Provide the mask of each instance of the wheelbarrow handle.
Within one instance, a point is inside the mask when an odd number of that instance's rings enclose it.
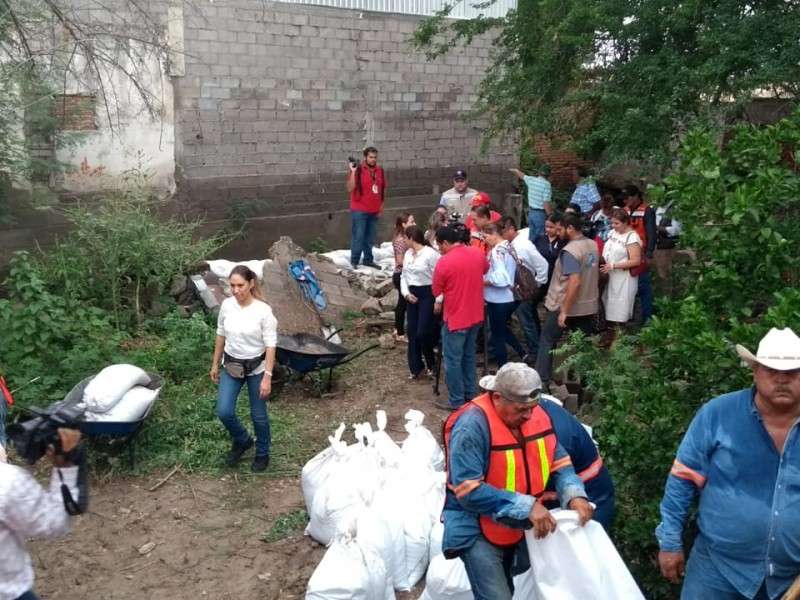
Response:
[[[376,343],[353,354],[346,357],[341,361],[332,366],[334,367],[348,363],[361,355],[373,349],[378,348],[381,344]]]

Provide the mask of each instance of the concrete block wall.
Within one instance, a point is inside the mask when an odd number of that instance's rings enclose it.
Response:
[[[507,169],[515,163],[514,147],[494,146],[486,156],[480,156],[480,132],[463,118],[477,100],[477,90],[489,61],[490,39],[481,39],[432,63],[407,43],[421,19],[416,17],[244,0],[223,0],[186,14],[184,26],[185,76],[173,78],[176,107],[176,164],[182,210],[205,215],[208,230],[229,226],[229,217],[247,217],[247,236],[228,250],[262,254],[282,233],[290,235],[303,246],[319,235],[335,247],[349,242],[349,199],[344,189],[348,155],[358,156],[365,145],[376,145],[390,184],[380,237],[388,239],[396,211],[412,208],[418,221],[425,221],[457,168],[469,170],[471,185],[500,197],[511,190],[512,179]]]

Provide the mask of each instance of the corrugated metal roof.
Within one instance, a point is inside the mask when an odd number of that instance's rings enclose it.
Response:
[[[432,16],[445,5],[444,0],[277,0],[280,2],[350,9],[365,11],[427,16]],[[450,17],[457,19],[468,19],[482,15],[488,17],[502,17],[517,6],[516,0],[497,0],[487,7],[475,0],[461,0],[452,10]],[[474,8],[475,3],[482,8]]]

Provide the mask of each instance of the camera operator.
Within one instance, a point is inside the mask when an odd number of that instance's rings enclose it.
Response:
[[[453,187],[445,191],[440,198],[440,205],[446,208],[448,216],[460,223],[463,223],[466,216],[469,212],[471,208],[471,202],[473,197],[479,192],[471,187],[470,189],[466,171],[461,170],[457,170],[453,177]]]
[[[65,484],[76,501],[86,499],[79,499],[79,468],[65,458],[79,445],[80,431],[60,428],[58,432],[61,448],[58,454],[52,445],[46,451],[53,465],[49,492],[41,487],[28,472],[19,467],[0,462],[0,600],[37,600],[37,596],[32,592],[34,573],[26,541],[30,538],[53,538],[65,535],[69,528],[69,517],[66,508],[61,484]]]

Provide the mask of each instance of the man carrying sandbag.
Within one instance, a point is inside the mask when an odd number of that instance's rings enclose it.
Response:
[[[530,568],[523,530],[533,528],[535,537],[542,538],[555,531],[556,521],[539,499],[552,476],[562,506],[577,511],[582,525],[592,518],[593,510],[587,499],[583,484],[575,472],[569,456],[557,441],[551,422],[544,411],[534,411],[541,393],[542,383],[536,371],[522,363],[507,363],[497,371],[497,375],[482,382],[489,392],[479,396],[450,416],[444,426],[447,478],[447,487],[443,518],[445,527],[442,548],[446,558],[460,558],[464,563],[475,600],[511,600],[513,593],[512,576]]]

